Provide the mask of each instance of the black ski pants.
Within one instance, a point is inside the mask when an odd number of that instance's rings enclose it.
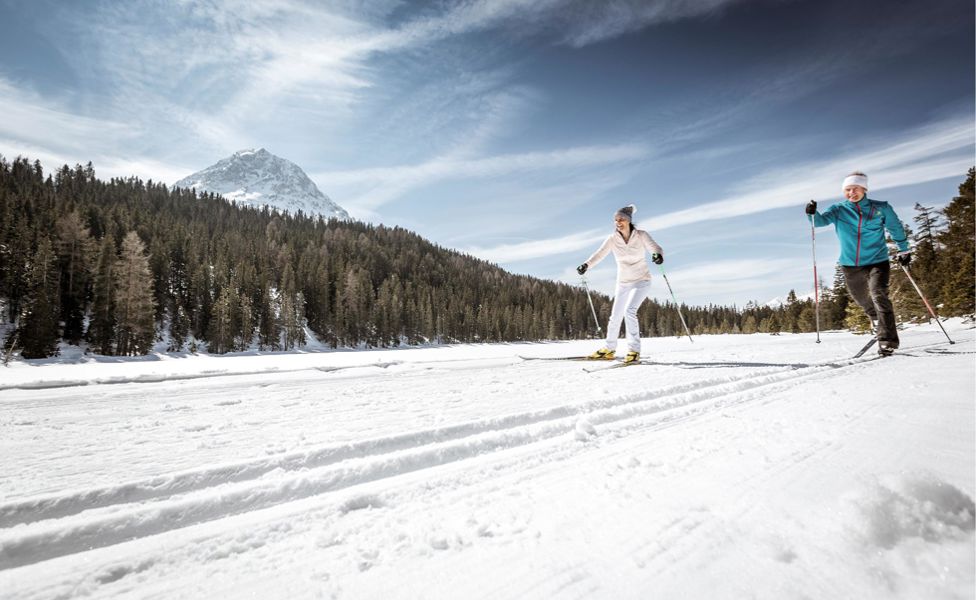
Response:
[[[888,289],[890,277],[890,263],[886,261],[879,263],[854,267],[842,266],[847,289],[856,303],[861,306],[872,320],[877,322],[876,331],[879,342],[886,342],[889,347],[897,348],[899,343],[893,306],[888,295]]]

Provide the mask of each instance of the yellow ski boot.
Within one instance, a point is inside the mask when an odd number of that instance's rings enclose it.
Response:
[[[591,360],[613,360],[615,357],[615,351],[609,349],[605,347],[603,347],[587,357],[587,358]]]
[[[640,357],[639,352],[635,351],[629,351],[625,357],[623,364],[627,365],[641,362],[640,361]]]

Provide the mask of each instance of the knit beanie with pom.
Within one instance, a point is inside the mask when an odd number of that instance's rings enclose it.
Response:
[[[614,218],[621,217],[625,219],[629,222],[632,222],[633,218],[633,214],[637,211],[635,205],[631,204],[624,207],[620,209],[615,213]]]

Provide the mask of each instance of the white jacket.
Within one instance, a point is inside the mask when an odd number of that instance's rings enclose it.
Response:
[[[616,231],[610,234],[597,251],[585,261],[588,267],[596,265],[612,251],[617,263],[617,283],[630,283],[638,281],[649,281],[651,277],[646,258],[646,252],[664,255],[662,249],[651,237],[646,231],[634,228],[631,233],[629,241],[625,242],[622,235]]]

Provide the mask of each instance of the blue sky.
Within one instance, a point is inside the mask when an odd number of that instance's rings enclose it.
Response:
[[[695,304],[742,304],[812,290],[811,231],[801,212],[806,201],[839,202],[841,178],[856,168],[869,173],[873,198],[888,200],[909,223],[916,202],[939,208],[951,199],[974,160],[974,7],[971,0],[887,1],[783,0],[480,0],[423,2],[368,0],[48,1],[0,0],[0,155],[38,158],[47,168],[92,161],[100,178],[133,175],[171,183],[241,149],[263,147],[300,165],[325,193],[359,219],[408,228],[439,244],[496,262],[510,271],[576,283],[575,269],[612,230],[611,214],[624,204],[637,204],[636,221],[664,247],[669,278],[680,300]],[[838,248],[831,228],[816,232],[820,276],[831,281]],[[615,271],[610,258],[589,273],[591,286],[610,293]],[[654,297],[669,297],[662,281],[654,282]]]

